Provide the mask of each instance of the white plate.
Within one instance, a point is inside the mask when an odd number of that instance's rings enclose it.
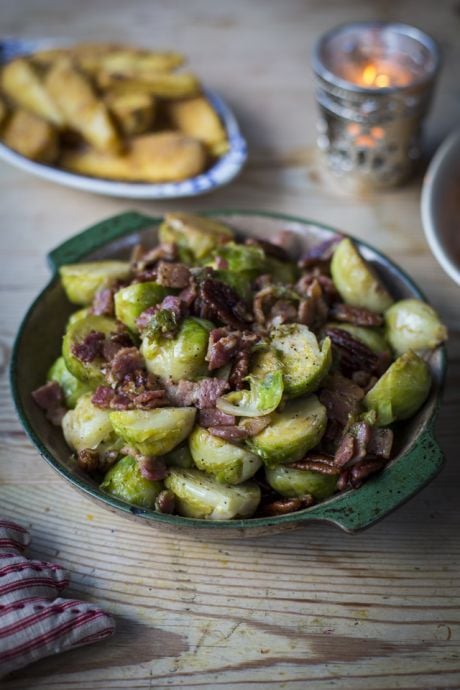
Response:
[[[59,184],[99,194],[117,197],[141,199],[161,199],[197,196],[211,191],[230,182],[240,171],[247,159],[247,144],[240,131],[235,117],[222,98],[214,91],[204,89],[205,94],[212,104],[225,126],[229,143],[229,151],[218,159],[214,165],[202,174],[182,181],[157,184],[145,183],[117,182],[68,172],[53,166],[35,162],[17,153],[0,142],[0,158],[10,164],[32,174]],[[69,43],[69,41],[45,39],[35,41],[10,38],[0,39],[0,65],[15,57],[42,49],[61,46]]]
[[[460,285],[460,128],[447,138],[437,151],[431,162],[425,177],[422,192],[421,205],[422,221],[426,237],[433,254],[447,274]]]

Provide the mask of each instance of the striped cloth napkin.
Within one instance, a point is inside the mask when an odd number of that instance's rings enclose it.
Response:
[[[0,518],[0,677],[44,657],[103,639],[113,634],[115,625],[112,617],[93,604],[59,597],[69,582],[66,572],[58,565],[40,561],[29,560],[23,554],[30,541],[29,533],[17,524]]]

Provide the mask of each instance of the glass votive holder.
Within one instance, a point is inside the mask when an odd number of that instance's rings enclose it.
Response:
[[[440,52],[434,40],[419,29],[401,23],[373,22],[356,22],[337,27],[320,37],[313,51],[313,67],[316,85],[316,95],[320,111],[317,141],[319,148],[325,152],[329,166],[334,173],[342,178],[347,187],[358,190],[396,186],[409,177],[421,155],[421,138],[422,122],[428,110],[440,63]]]

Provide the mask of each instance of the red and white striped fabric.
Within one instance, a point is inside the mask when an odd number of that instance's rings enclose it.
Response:
[[[0,518],[0,677],[44,657],[106,638],[113,634],[115,626],[112,617],[94,605],[76,600],[65,599],[60,596],[70,580],[61,566],[45,562],[29,560],[23,554],[30,541],[29,533],[19,525]]]

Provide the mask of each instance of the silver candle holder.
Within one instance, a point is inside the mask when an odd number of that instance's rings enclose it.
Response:
[[[405,24],[381,22],[358,22],[340,26],[326,33],[318,40],[313,53],[313,64],[320,115],[317,141],[319,148],[325,152],[330,168],[354,189],[379,188],[398,185],[410,176],[421,154],[421,132],[423,120],[428,110],[440,64],[440,52],[434,40],[422,31]]]

